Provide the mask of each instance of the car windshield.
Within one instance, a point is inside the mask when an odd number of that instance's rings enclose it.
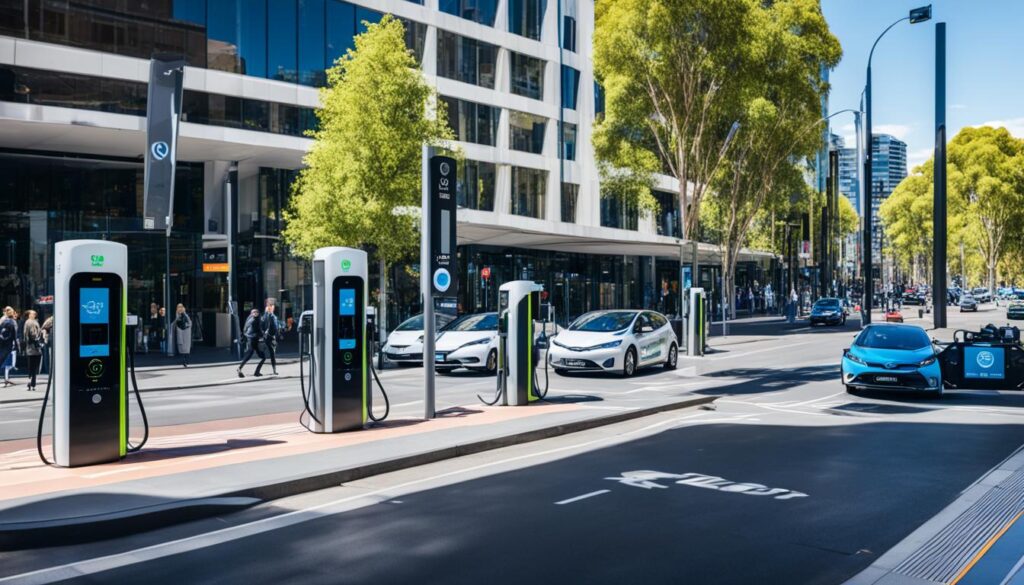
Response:
[[[820,299],[816,301],[814,306],[815,308],[834,309],[839,308],[840,304],[838,299]]]
[[[987,292],[987,288],[976,288],[971,291],[975,294],[983,294]]]
[[[396,329],[396,331],[419,331],[423,330],[423,315],[417,315],[401,323]]]
[[[867,348],[898,350],[915,350],[930,346],[930,341],[926,333],[920,328],[909,326],[904,327],[887,325],[869,327],[862,332],[855,341],[855,345]]]
[[[636,316],[636,312],[630,311],[613,311],[609,312],[596,312],[585,314],[579,318],[569,326],[570,330],[578,331],[601,332],[609,332],[618,331],[627,328]]]
[[[498,327],[498,317],[496,313],[483,313],[479,314],[466,315],[453,321],[442,329],[442,331],[495,331]]]

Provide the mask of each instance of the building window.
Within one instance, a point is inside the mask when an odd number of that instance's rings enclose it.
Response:
[[[492,146],[496,145],[496,138],[499,122],[500,108],[445,96],[440,97],[447,105],[447,113],[449,125],[455,133],[458,140]]]
[[[517,215],[543,219],[547,178],[547,171],[512,166],[512,175],[511,213]]]
[[[460,165],[457,184],[457,205],[469,209],[488,211],[494,211],[494,205],[496,167],[494,163],[470,160],[466,160]]]
[[[594,83],[594,106],[595,118],[598,119],[602,117],[605,111],[605,101],[604,90],[596,80]]]
[[[576,160],[576,150],[577,128],[576,124],[562,122],[562,138],[563,160],[574,161]]]
[[[497,54],[497,46],[438,29],[437,71],[440,76],[487,88],[494,89]]]
[[[510,133],[512,149],[542,155],[546,122],[545,118],[517,111],[510,111]]]
[[[516,34],[539,41],[541,37],[541,33],[546,5],[546,0],[508,0],[509,31]]]
[[[580,72],[569,66],[563,65],[562,68],[561,86],[562,106],[564,108],[575,110],[577,106],[577,100],[580,76]]]
[[[268,36],[268,62],[267,73],[269,78],[298,84],[297,47],[297,0],[268,0],[268,21],[274,24],[274,32]]]
[[[325,55],[326,42],[325,33],[325,0],[298,0],[298,25],[301,32],[298,36],[298,49],[299,83],[311,86],[323,86],[326,80],[325,67],[326,60]]]
[[[638,230],[638,212],[635,205],[625,203],[618,195],[610,193],[602,193],[600,198],[601,226],[621,229]]]
[[[576,223],[576,215],[579,185],[568,183],[562,183],[561,190],[561,221],[567,223]]]
[[[576,53],[576,20],[573,16],[563,15],[562,48]]]
[[[439,10],[443,12],[482,24],[493,27],[497,10],[497,0],[439,0]]]
[[[543,82],[545,61],[511,51],[511,93],[539,100],[543,100]]]
[[[657,234],[672,237],[679,237],[681,233],[679,229],[678,198],[678,194],[664,191],[653,190],[652,193],[658,204],[658,210],[655,216],[656,230]]]

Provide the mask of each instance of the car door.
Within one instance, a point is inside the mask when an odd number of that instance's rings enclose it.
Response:
[[[662,336],[656,330],[657,328],[651,319],[649,312],[642,312],[637,319],[637,325],[634,330],[638,348],[638,364],[645,365],[660,361],[664,353]]]

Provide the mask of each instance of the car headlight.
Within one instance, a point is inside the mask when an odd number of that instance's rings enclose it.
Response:
[[[490,340],[490,338],[480,338],[482,339],[475,340],[461,345],[456,349],[461,349],[467,347],[476,345],[487,344]]]
[[[565,345],[552,338],[551,343],[559,347],[563,348],[568,349],[568,346]]]
[[[616,340],[614,341],[600,344],[583,349],[585,351],[614,348],[620,346],[623,340]]]
[[[852,353],[848,352],[845,357],[847,357],[849,360],[862,365],[867,365],[866,362]]]
[[[919,361],[918,367],[922,367],[931,365],[931,364],[935,363],[936,359],[934,356],[929,358],[928,358],[920,362]]]

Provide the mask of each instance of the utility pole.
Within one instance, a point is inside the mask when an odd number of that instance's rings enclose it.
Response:
[[[935,329],[945,328],[947,324],[947,188],[946,163],[946,68],[945,64],[946,44],[946,22],[938,22],[936,26],[935,113],[936,122],[934,169],[933,178],[934,182],[933,243],[934,242],[932,291],[933,295],[933,316]]]

